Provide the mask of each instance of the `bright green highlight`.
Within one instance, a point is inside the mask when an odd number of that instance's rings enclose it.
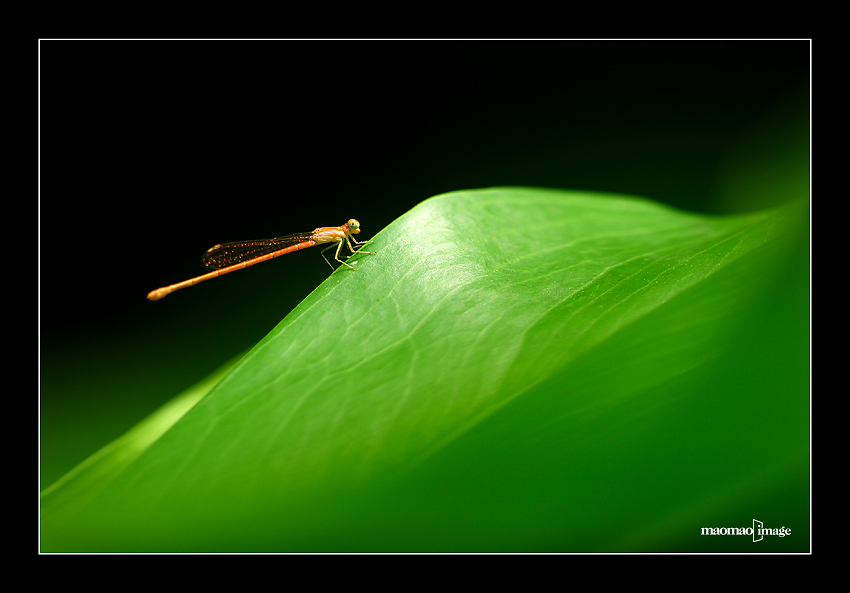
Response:
[[[777,347],[758,315],[797,303],[806,271],[785,269],[806,240],[807,209],[798,205],[733,217],[698,216],[635,198],[524,188],[497,188],[447,194],[425,201],[373,238],[371,257],[359,260],[356,273],[335,273],[294,310],[197,403],[188,401],[150,432],[146,422],[46,491],[42,502],[42,546],[45,551],[596,551],[696,550],[742,543],[702,539],[692,530],[752,520],[751,512],[777,510],[778,518],[806,540],[808,425],[807,364],[785,348],[759,359],[761,348]],[[787,310],[790,336],[805,343],[798,307]],[[779,374],[761,364],[766,360],[780,364]],[[736,367],[748,355],[756,361]]]

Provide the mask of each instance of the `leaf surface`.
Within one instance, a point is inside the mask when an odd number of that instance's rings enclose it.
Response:
[[[659,419],[683,403],[675,382],[721,354],[745,311],[763,294],[765,280],[779,264],[787,238],[798,225],[799,209],[785,208],[732,217],[697,216],[636,198],[525,188],[498,188],[445,194],[423,202],[379,234],[369,248],[375,254],[354,256],[356,272],[340,268],[267,335],[200,401],[128,463],[112,465],[112,471],[76,471],[42,497],[42,542],[46,550],[217,550],[311,551],[442,549],[639,549],[651,539],[652,526],[671,520],[669,513],[631,486],[618,496],[605,487],[612,473],[596,456],[608,456],[613,433],[620,444],[647,429],[639,418]],[[631,520],[632,535],[616,541],[569,537],[587,524]],[[787,445],[765,481],[799,466],[792,445]],[[676,498],[695,505],[709,493],[693,485]],[[666,453],[652,448],[639,463],[671,463]],[[565,494],[576,496],[581,515],[568,512]],[[690,413],[706,403],[700,399],[684,407]],[[677,445],[691,447],[688,435],[679,435]]]

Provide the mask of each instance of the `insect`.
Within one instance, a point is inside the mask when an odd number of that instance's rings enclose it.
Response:
[[[372,241],[359,242],[352,236],[360,233],[360,223],[355,219],[351,219],[346,223],[337,227],[319,227],[308,233],[297,233],[270,239],[232,242],[214,245],[204,255],[202,261],[204,267],[213,270],[205,274],[151,291],[146,297],[155,302],[176,291],[222,275],[296,251],[304,249],[320,244],[329,244],[322,252],[322,256],[333,270],[333,266],[324,253],[336,246],[335,260],[353,270],[354,267],[339,258],[341,247],[345,244],[352,253],[373,253],[359,250],[362,246]]]

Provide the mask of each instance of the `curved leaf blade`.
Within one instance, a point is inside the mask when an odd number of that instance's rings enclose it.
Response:
[[[382,232],[369,249],[377,253],[355,257],[357,272],[337,271],[272,331],[208,395],[86,505],[78,519],[43,511],[43,539],[60,548],[153,549],[229,549],[257,539],[261,549],[297,549],[308,542],[323,549],[335,545],[315,536],[318,523],[338,536],[342,524],[359,533],[362,522],[380,522],[382,511],[367,499],[404,506],[404,497],[390,495],[398,485],[429,475],[441,453],[507,406],[548,405],[532,394],[555,381],[594,381],[604,370],[586,379],[577,371],[581,362],[626,335],[634,374],[644,373],[640,388],[686,373],[709,355],[704,347],[717,324],[757,292],[753,286],[736,287],[742,276],[695,301],[683,298],[784,235],[790,223],[786,210],[731,217],[710,217],[681,213],[644,200],[538,189],[498,188],[448,194],[426,201]],[[633,348],[649,334],[629,332],[661,310],[656,327],[668,327],[670,309],[677,315],[667,349],[687,353],[674,358]],[[270,535],[264,527],[245,535],[245,517],[270,517],[285,535]],[[532,425],[507,429],[513,439],[531,438],[545,421],[538,417]],[[587,400],[571,403],[574,413],[600,405]]]

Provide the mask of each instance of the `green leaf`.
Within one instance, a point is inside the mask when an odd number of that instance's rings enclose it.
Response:
[[[63,507],[59,512],[63,515],[72,515],[92,502],[114,479],[118,477],[213,388],[238,360],[238,358],[228,362],[199,383],[188,389],[165,404],[125,434],[91,456],[58,481],[42,492],[42,498],[48,501],[52,512],[56,513],[58,508]]]
[[[805,225],[805,209],[798,205],[735,217],[698,216],[635,198],[524,188],[498,188],[447,194],[427,200],[376,236],[370,252],[352,257],[356,271],[340,268],[244,357],[202,400],[153,438],[128,462],[100,454],[52,488],[42,497],[42,549],[46,551],[217,551],[592,550],[697,549],[705,543],[687,530],[718,525],[710,509],[749,500],[771,484],[794,485],[807,461],[807,418],[782,417],[790,436],[767,452],[742,431],[743,415],[759,409],[733,373],[722,394],[699,392],[713,361],[723,360],[739,337],[738,329],[770,289]],[[727,420],[719,435],[700,423],[706,418]],[[796,410],[808,394],[795,392],[785,403]],[[708,442],[724,453],[715,457],[700,448]],[[652,430],[668,420],[663,436]]]

